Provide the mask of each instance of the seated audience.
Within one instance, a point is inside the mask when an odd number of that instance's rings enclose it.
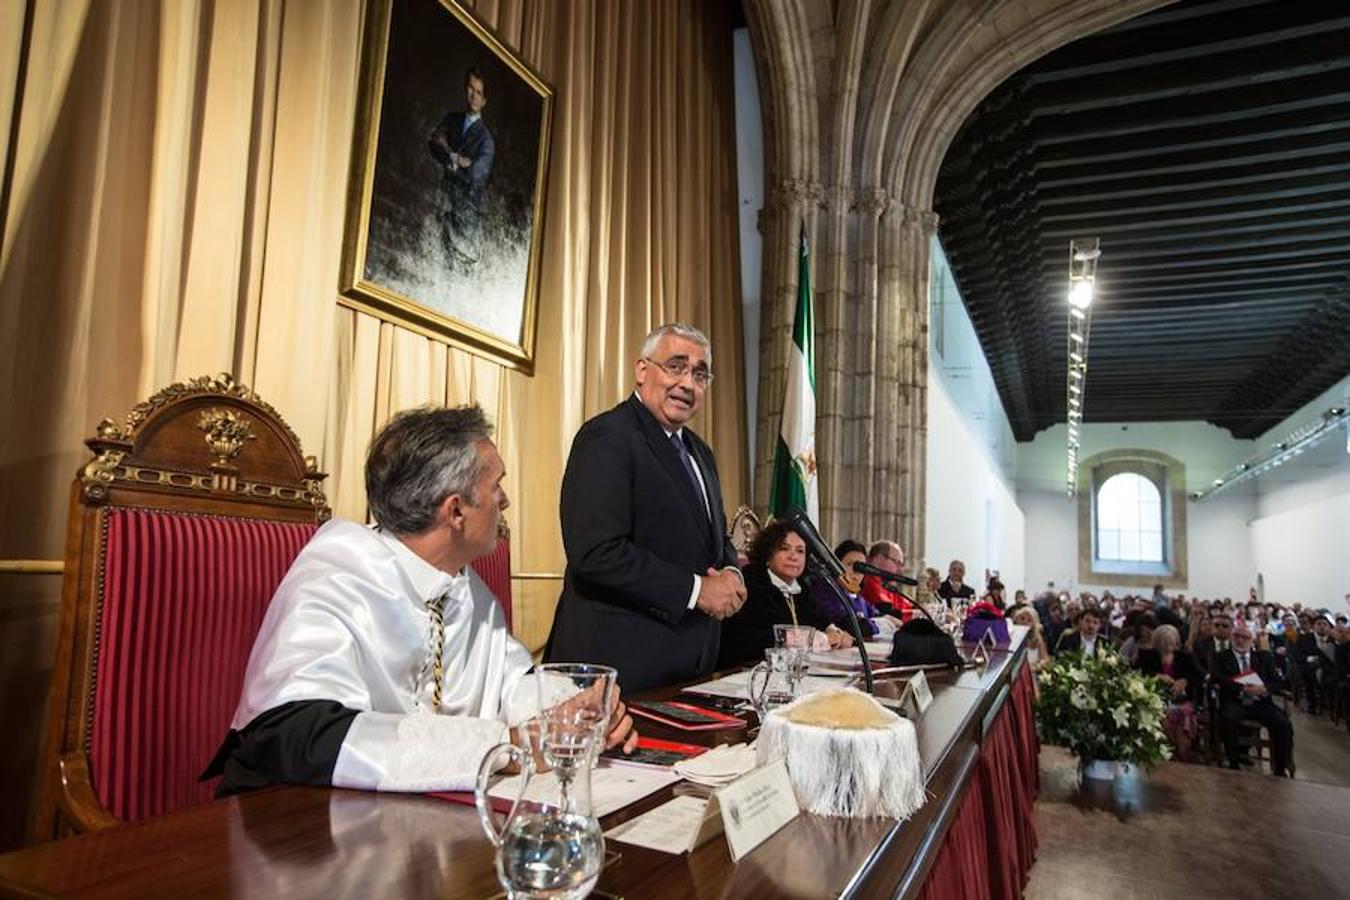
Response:
[[[1292,749],[1292,727],[1287,717],[1272,701],[1272,693],[1281,687],[1271,653],[1254,649],[1252,632],[1244,620],[1233,626],[1231,648],[1217,653],[1213,665],[1213,677],[1218,687],[1220,708],[1220,730],[1229,766],[1235,769],[1246,761],[1239,742],[1242,722],[1254,722],[1266,728],[1272,743],[1272,766],[1275,776],[1287,775]],[[1240,676],[1249,677],[1253,674],[1259,678],[1259,683],[1237,683]]]
[[[1120,648],[1120,653],[1123,658],[1133,664],[1140,650],[1151,646],[1153,632],[1159,625],[1154,613],[1136,610],[1127,616],[1125,625],[1121,633],[1123,639]]]
[[[1204,677],[1190,652],[1181,648],[1180,634],[1173,625],[1160,625],[1153,634],[1153,647],[1139,650],[1137,665],[1143,674],[1158,677],[1167,687],[1170,693],[1170,703],[1164,718],[1163,727],[1176,750],[1176,758],[1182,761],[1194,761],[1194,745],[1198,730],[1195,704],[1199,697]]]
[[[1067,632],[1071,631],[1065,616],[1063,607],[1059,600],[1055,598],[1048,601],[1048,620],[1045,625],[1045,632],[1047,644],[1051,649],[1053,654],[1059,652],[1059,645]]]
[[[1006,606],[1004,596],[1005,589],[1003,583],[997,577],[993,577],[988,582],[986,594],[982,599],[990,603],[996,608],[1000,610],[1004,610]]]
[[[886,586],[878,576],[868,575],[863,579],[862,592],[865,599],[878,611],[896,616],[903,622],[908,622],[914,613],[912,602],[907,596]],[[902,574],[905,563],[905,555],[903,549],[896,543],[889,541],[878,541],[869,548],[866,561],[875,567],[894,574]]]
[[[966,570],[965,564],[960,560],[951,560],[948,576],[939,586],[938,593],[949,606],[954,606],[954,600],[964,600],[969,603],[975,601],[976,597],[975,588],[963,582]]]
[[[839,584],[858,618],[860,628],[865,639],[885,638],[893,634],[900,624],[899,619],[876,610],[861,594],[862,576],[853,570],[853,563],[865,561],[865,549],[861,543],[851,540],[845,540],[834,549],[834,553],[844,567],[844,574]],[[846,610],[836,591],[819,579],[812,579],[811,585],[812,597],[824,618],[845,632],[851,634],[851,624]]]
[[[1334,712],[1339,715],[1350,730],[1350,624],[1338,623],[1335,629],[1336,655],[1334,688],[1331,695],[1335,704]]]
[[[1326,616],[1318,616],[1312,621],[1312,634],[1301,634],[1296,649],[1296,657],[1301,679],[1301,686],[1307,699],[1308,711],[1313,715],[1318,715],[1322,706],[1329,705],[1328,687],[1334,679],[1335,665],[1335,644],[1331,619]]]
[[[1198,660],[1198,643],[1213,637],[1213,623],[1207,607],[1198,604],[1191,609],[1188,619],[1188,626],[1184,641],[1185,650]]]
[[[853,638],[830,622],[817,607],[810,593],[803,589],[803,576],[806,564],[805,542],[793,531],[785,520],[775,520],[766,526],[756,538],[749,551],[751,562],[743,571],[748,598],[737,614],[723,621],[718,666],[724,668],[762,660],[764,650],[775,645],[774,624],[810,625],[824,633],[831,648],[853,646]]]
[[[1027,639],[1028,652],[1027,661],[1035,671],[1040,671],[1048,667],[1051,661],[1040,620],[1033,608],[1024,604],[1013,606],[1009,613],[1013,624],[1026,626],[1031,629]]]
[[[1213,636],[1197,642],[1195,653],[1197,661],[1203,670],[1210,672],[1217,654],[1230,649],[1233,624],[1232,616],[1220,607],[1217,611],[1212,611],[1210,618],[1212,624]]]
[[[510,635],[499,603],[468,564],[496,548],[500,513],[510,504],[501,486],[505,471],[482,410],[475,406],[455,409],[426,408],[400,413],[373,439],[366,462],[366,490],[375,528],[335,518],[323,525],[296,558],[271,600],[249,658],[240,701],[228,735],[203,777],[224,776],[217,793],[224,795],[281,783],[399,791],[472,789],[480,762],[489,748],[508,739],[515,726],[538,711],[530,652]],[[613,715],[608,745],[635,746],[637,735],[620,704]]]
[[[1106,649],[1106,641],[1099,636],[1101,622],[1100,611],[1093,607],[1082,610],[1078,618],[1077,629],[1071,632],[1066,631],[1060,639],[1054,652],[1058,655],[1079,652],[1089,656],[1097,656]]]

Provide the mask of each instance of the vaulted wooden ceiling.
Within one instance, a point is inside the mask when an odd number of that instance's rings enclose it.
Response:
[[[1206,0],[1169,6],[1055,51],[997,88],[967,120],[944,160],[935,198],[939,233],[1019,441],[1065,418],[1068,245],[1073,237],[1101,238],[1091,333],[1085,411],[1086,421],[1208,420],[1245,439],[1261,434],[1350,372],[1350,3],[1339,0]]]

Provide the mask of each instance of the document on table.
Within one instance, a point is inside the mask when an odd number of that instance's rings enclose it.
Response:
[[[591,771],[591,792],[594,815],[602,817],[625,807],[669,784],[679,781],[680,777],[670,770],[610,764],[603,759]],[[532,776],[523,799],[543,803],[557,797],[559,792],[556,775],[551,772]],[[512,775],[500,781],[489,790],[490,797],[513,801],[520,789],[522,775]]]
[[[606,832],[606,838],[675,855],[692,851],[703,841],[715,835],[720,830],[720,815],[715,808],[710,808],[708,798],[693,796],[680,796]]]
[[[748,700],[748,685],[750,674],[749,670],[730,674],[724,677],[684,688],[684,692],[736,698],[743,700]],[[808,675],[802,680],[801,693],[803,695],[826,689],[840,687],[837,678]]]

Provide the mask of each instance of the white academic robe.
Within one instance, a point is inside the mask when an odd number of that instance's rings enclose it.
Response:
[[[293,701],[328,700],[358,711],[342,743],[331,780],[334,786],[389,791],[471,790],[481,761],[491,747],[508,739],[508,728],[529,718],[540,706],[529,651],[510,635],[496,598],[470,567],[453,576],[428,564],[393,535],[351,521],[333,520],[323,525],[299,554],[274,595],[253,647],[232,728],[242,730],[259,714]],[[432,710],[430,618],[425,601],[446,594],[441,707]]]

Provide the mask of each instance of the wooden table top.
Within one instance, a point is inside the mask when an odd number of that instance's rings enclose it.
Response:
[[[477,897],[500,895],[491,847],[472,808],[433,797],[282,786],[194,807],[146,821],[0,855],[0,895],[145,898],[183,895]],[[932,705],[916,726],[930,800],[911,820],[825,818],[804,813],[734,866],[724,840],[714,840],[687,856],[674,856],[615,842],[606,845],[620,857],[605,867],[595,896],[658,897],[757,897],[888,896],[918,892],[976,759],[982,725],[1020,662],[1017,643],[1009,650],[993,653],[987,669],[935,680]],[[744,730],[692,734],[641,721],[643,734],[708,745],[744,739]],[[671,798],[681,786],[675,784],[601,820],[605,830]],[[678,692],[672,688],[647,695],[669,697]]]

